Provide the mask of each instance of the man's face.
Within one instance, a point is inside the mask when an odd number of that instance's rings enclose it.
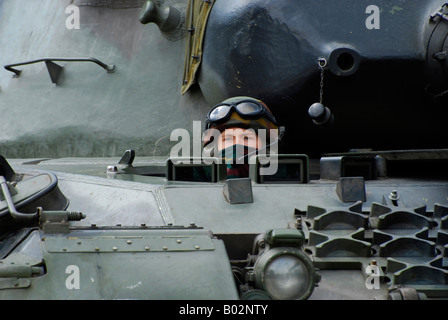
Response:
[[[232,127],[225,130],[221,133],[218,139],[218,150],[220,151],[227,148],[237,144],[246,146],[258,149],[262,147],[262,142],[260,137],[256,134],[255,130],[251,129],[244,129],[236,127]]]

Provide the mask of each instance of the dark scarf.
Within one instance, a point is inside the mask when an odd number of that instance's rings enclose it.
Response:
[[[220,155],[226,163],[227,169],[227,179],[249,177],[249,158],[248,154],[256,150],[255,148],[237,144],[230,147],[224,149],[220,151]]]

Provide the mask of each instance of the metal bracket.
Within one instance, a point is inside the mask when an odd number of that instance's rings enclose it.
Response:
[[[41,207],[37,208],[40,219],[40,226],[45,234],[51,233],[55,234],[56,233],[70,233],[69,225],[69,221],[79,221],[85,218],[84,214],[80,212],[55,211],[43,211]]]
[[[364,177],[340,177],[336,187],[336,192],[342,202],[355,202],[359,201],[366,202],[366,194]]]
[[[85,218],[84,214],[80,212],[56,211],[43,211],[42,207],[37,207],[36,212],[31,214],[19,212],[16,208],[10,192],[8,184],[4,177],[0,175],[0,187],[7,205],[10,215],[15,219],[22,222],[35,221],[39,221],[39,225],[41,226],[45,233],[69,233],[69,228],[68,221],[79,221]]]
[[[129,235],[117,236],[91,236],[85,235],[81,237],[47,236],[44,240],[48,252],[55,253],[116,253],[155,252],[181,252],[204,251],[211,251],[215,250],[215,246],[212,240],[208,234],[193,235],[187,234],[167,235],[152,235],[145,233],[144,235],[134,236]]]
[[[126,151],[122,157],[119,161],[118,164],[124,165],[131,166],[134,160],[135,156],[135,150],[129,149],[131,150],[126,150]]]
[[[41,62],[45,62],[52,82],[57,84],[58,79],[63,68],[53,61],[76,62],[92,62],[98,65],[104,69],[109,73],[113,73],[115,70],[115,65],[108,65],[95,58],[43,58],[41,59],[33,60],[24,62],[6,65],[3,67],[7,70],[14,73],[16,78],[20,76],[22,70],[16,69],[13,67],[19,66],[33,64]]]
[[[12,168],[3,156],[0,155],[0,175],[5,177],[6,181],[12,181],[14,180],[16,175],[13,169]]]
[[[254,202],[252,190],[251,179],[249,178],[237,178],[235,179],[230,179],[225,181],[223,188],[223,194],[226,201],[231,204],[235,204],[252,203]]]
[[[448,3],[445,3],[438,9],[430,15],[430,21],[432,22],[436,22],[438,19],[439,16],[440,18],[448,21]]]
[[[15,278],[2,278],[4,279],[0,279],[0,290],[5,289],[14,289],[27,288],[31,285],[31,281],[29,279]]]
[[[55,63],[51,61],[45,61],[46,66],[51,79],[52,83],[56,84],[63,69],[64,68]]]

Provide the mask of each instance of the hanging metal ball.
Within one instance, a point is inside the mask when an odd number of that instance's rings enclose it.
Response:
[[[316,102],[309,107],[308,112],[309,115],[312,119],[315,124],[321,126],[326,125],[330,125],[334,122],[334,118],[329,108],[324,106],[323,104]]]

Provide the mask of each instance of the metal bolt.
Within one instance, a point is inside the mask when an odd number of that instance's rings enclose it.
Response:
[[[197,250],[201,249],[200,248],[200,246],[196,245],[193,247]]]
[[[182,243],[182,240],[178,239],[177,242],[177,243],[181,244],[179,243]]]
[[[85,218],[87,216],[81,212],[67,212],[67,220],[70,221],[79,221]]]
[[[112,165],[108,165],[110,166],[107,166],[107,172],[110,173],[114,173],[118,171],[118,170],[117,166]]]
[[[166,250],[164,251],[168,250],[168,247],[167,246],[163,246],[163,250]]]
[[[100,251],[100,248],[99,247],[95,247],[95,251]]]
[[[398,200],[399,198],[399,196],[397,190],[393,190],[389,195],[389,199],[393,200],[394,201]]]
[[[113,251],[117,251],[119,249],[115,246],[112,247]]]
[[[296,228],[298,229],[302,228],[302,218],[300,217],[298,217],[295,224]]]
[[[148,251],[150,250],[150,247],[149,246],[145,246],[145,250]]]
[[[127,240],[127,244],[130,245],[132,244],[132,241],[131,240]]]

